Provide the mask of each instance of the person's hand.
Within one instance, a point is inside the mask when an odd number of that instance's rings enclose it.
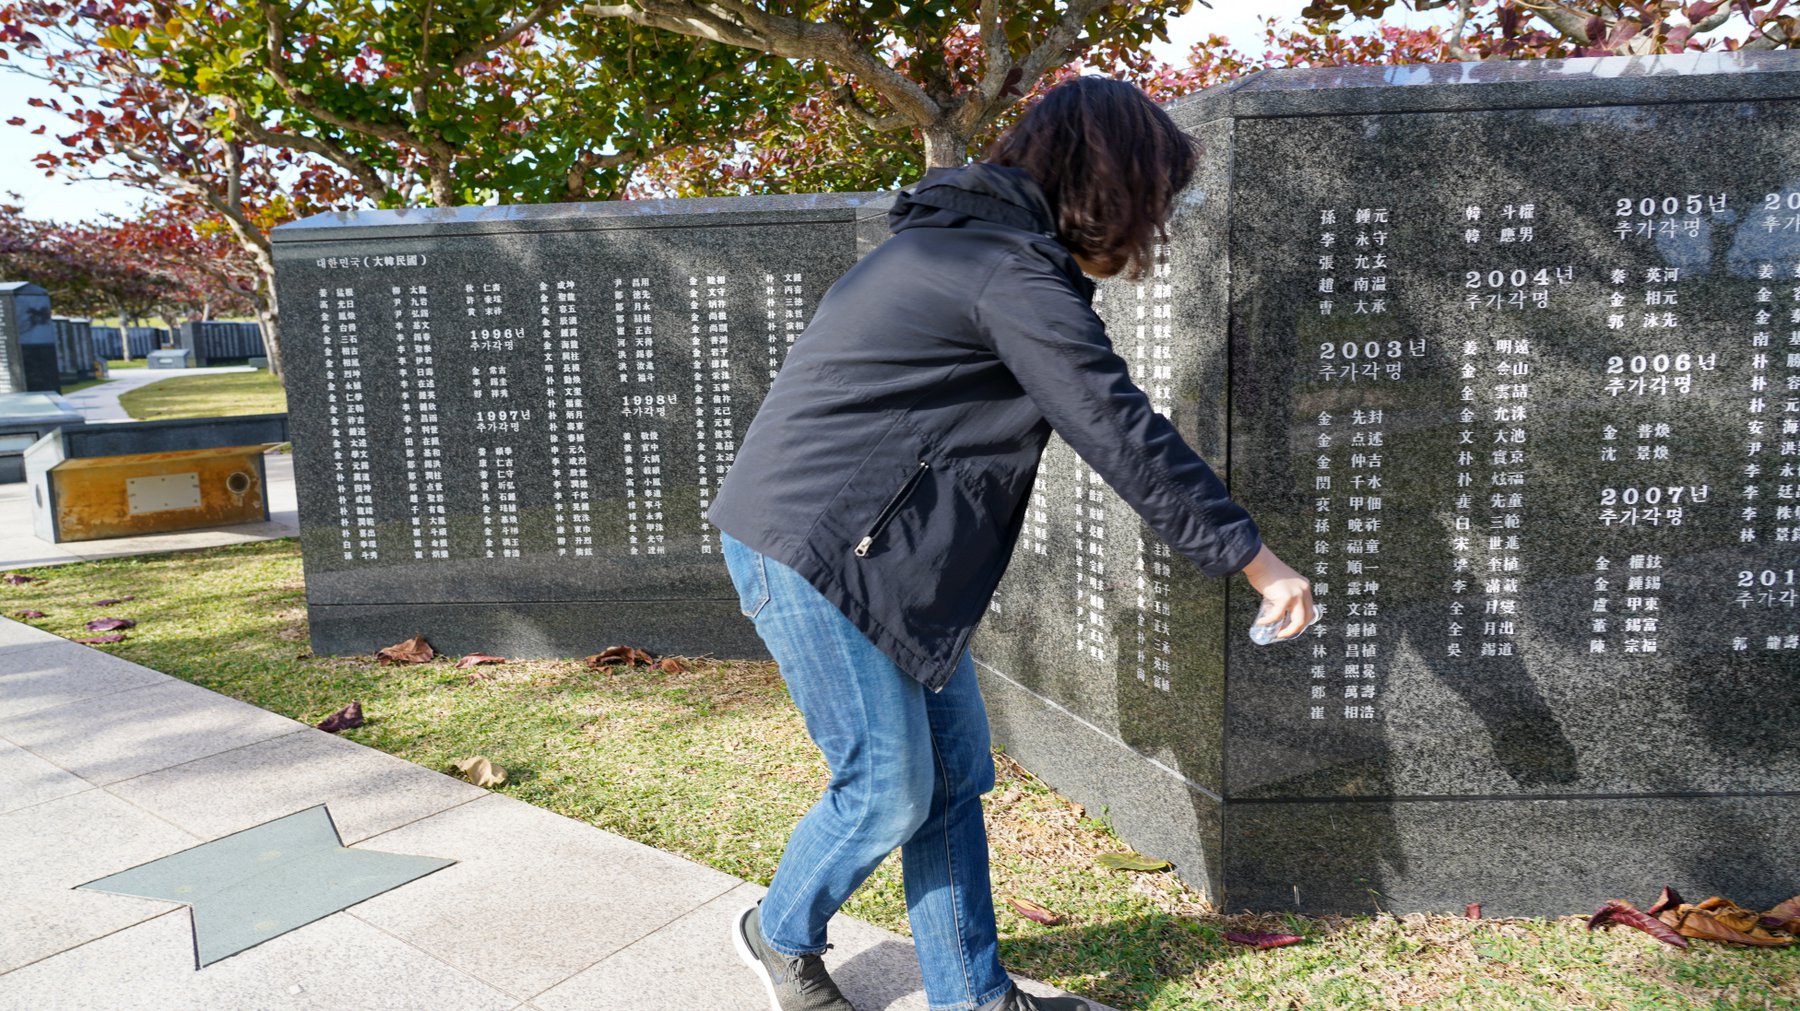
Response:
[[[1313,599],[1310,582],[1284,563],[1264,544],[1254,558],[1242,571],[1249,582],[1269,604],[1270,618],[1260,624],[1275,624],[1287,620],[1277,631],[1276,639],[1288,639],[1298,635],[1317,618],[1317,608]]]

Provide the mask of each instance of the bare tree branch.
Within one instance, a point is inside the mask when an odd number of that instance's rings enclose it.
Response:
[[[637,24],[702,37],[728,45],[757,49],[785,58],[818,60],[841,70],[881,95],[901,115],[919,127],[934,120],[944,110],[924,89],[888,64],[871,46],[857,39],[844,24],[811,22],[796,18],[771,14],[738,0],[640,0],[627,4],[591,4],[582,9],[593,16],[624,18]],[[1107,0],[1080,0],[1085,4],[1103,3]]]
[[[846,82],[839,84],[829,91],[837,106],[870,130],[884,132],[896,130],[915,125],[910,118],[898,113],[880,115],[870,110],[857,98],[851,85]]]

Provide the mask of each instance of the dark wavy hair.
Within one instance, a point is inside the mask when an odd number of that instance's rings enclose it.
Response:
[[[1200,152],[1197,142],[1180,131],[1169,115],[1134,85],[1102,77],[1080,75],[1050,90],[989,147],[984,160],[992,164],[1019,168],[1031,175],[1047,195],[1064,246],[1111,274],[1128,267],[1131,280],[1143,279],[1153,261],[1153,245],[1167,240],[1165,225],[1176,196],[1193,178]]]

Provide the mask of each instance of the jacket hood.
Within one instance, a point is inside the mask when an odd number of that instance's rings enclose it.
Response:
[[[1049,202],[1038,184],[1022,169],[975,162],[957,168],[930,168],[919,182],[898,192],[887,214],[891,233],[915,227],[958,227],[971,218],[992,222],[1054,238],[1057,230]]]

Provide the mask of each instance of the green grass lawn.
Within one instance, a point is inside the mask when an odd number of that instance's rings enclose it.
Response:
[[[75,639],[86,621],[105,614],[138,620],[127,641],[101,649],[309,724],[355,699],[369,721],[342,736],[440,771],[455,759],[479,753],[509,770],[503,793],[766,885],[787,834],[829,775],[770,663],[696,661],[688,673],[587,669],[577,661],[529,661],[455,671],[447,658],[416,666],[380,666],[365,658],[315,658],[309,652],[298,543],[287,540],[30,570],[38,582],[0,588],[0,609],[47,612],[32,624]],[[999,780],[988,807],[1004,959],[1009,968],[1126,1009],[1456,1009],[1514,1011],[1590,1008],[1624,1011],[1743,1011],[1800,1008],[1800,950],[1736,950],[1701,942],[1681,953],[1627,928],[1589,934],[1581,918],[1485,920],[1423,915],[1305,918],[1289,915],[1220,915],[1171,874],[1114,874],[1097,868],[1096,855],[1126,848],[1112,833],[1001,756]],[[846,912],[904,934],[908,931],[896,856],[846,905]],[[1271,930],[1303,934],[1304,944],[1259,953],[1225,941],[1226,930]],[[1068,923],[1050,928],[1024,919],[1003,904],[1009,895],[1029,899],[1066,915]],[[129,595],[134,600],[101,610],[91,600]],[[1664,882],[1647,880],[1636,900],[1647,901]]]
[[[181,376],[165,379],[122,395],[119,402],[125,411],[138,420],[242,415],[285,412],[287,408],[284,389],[279,378],[264,369],[252,372]]]
[[[144,358],[138,357],[129,361],[121,360],[108,360],[108,370],[144,368],[148,365]]]

